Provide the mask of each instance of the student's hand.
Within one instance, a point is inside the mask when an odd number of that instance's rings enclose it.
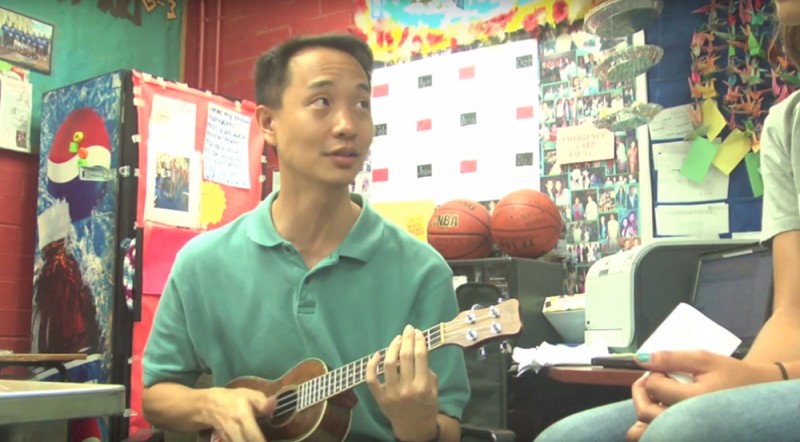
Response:
[[[215,388],[210,391],[208,406],[205,411],[207,420],[212,424],[214,431],[214,436],[225,442],[267,442],[256,421],[256,416],[270,415],[276,407],[276,401],[274,397],[268,397],[259,391],[246,388],[231,389],[227,388]]]
[[[646,383],[651,373],[647,372],[632,384],[632,397],[638,420],[628,431],[626,437],[626,442],[634,442],[640,439],[650,422],[665,410],[667,406],[657,402],[652,399],[646,389]],[[655,374],[660,376],[660,373]]]
[[[765,363],[747,362],[704,351],[684,351],[668,352],[664,351],[646,355],[637,355],[637,363],[650,371],[636,381],[632,386],[632,397],[636,410],[638,422],[629,429],[626,440],[631,442],[639,440],[649,424],[668,407],[686,399],[702,394],[725,389],[759,383],[775,381],[782,379],[779,369],[773,364]],[[667,372],[686,372],[694,375],[694,382],[689,384],[679,382],[667,376]],[[642,361],[649,358],[648,362]]]
[[[401,440],[429,440],[436,437],[438,409],[438,377],[428,368],[428,350],[423,333],[407,325],[402,336],[396,337],[387,350],[384,362],[384,383],[379,382],[377,371],[380,355],[376,354],[367,365],[366,381],[381,410],[391,422],[396,437]]]
[[[648,396],[657,403],[672,405],[688,398],[711,392],[753,384],[777,381],[782,379],[779,369],[772,363],[753,362],[740,360],[705,351],[665,351],[644,355],[637,355],[637,363],[653,373],[642,381]],[[664,374],[670,372],[686,372],[694,375],[694,382],[686,384],[677,381]]]

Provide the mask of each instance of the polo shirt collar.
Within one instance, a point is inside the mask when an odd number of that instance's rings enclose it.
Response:
[[[383,218],[373,210],[367,199],[361,194],[351,193],[351,200],[361,206],[362,210],[355,224],[337,251],[338,255],[352,258],[366,262],[376,253],[380,245],[385,225]],[[266,247],[274,247],[288,242],[278,234],[272,219],[271,207],[279,192],[272,192],[256,207],[247,230],[248,237],[256,243]]]

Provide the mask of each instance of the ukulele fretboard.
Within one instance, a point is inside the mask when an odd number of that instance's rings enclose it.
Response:
[[[366,381],[367,366],[370,360],[375,355],[370,355],[330,371],[323,375],[300,384],[297,389],[297,411],[301,411],[326,400],[352,388]],[[444,341],[444,324],[440,324],[422,332],[429,351],[442,347]],[[377,375],[384,374],[384,364],[387,348],[380,350],[381,359],[378,364]]]

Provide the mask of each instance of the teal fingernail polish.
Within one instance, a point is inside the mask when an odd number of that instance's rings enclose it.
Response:
[[[637,353],[635,356],[636,360],[640,362],[646,363],[651,361],[651,355],[648,353]]]

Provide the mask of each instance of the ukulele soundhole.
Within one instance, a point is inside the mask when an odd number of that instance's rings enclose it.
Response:
[[[290,421],[297,413],[298,398],[297,391],[293,389],[288,389],[278,394],[277,399],[277,405],[275,410],[272,415],[271,424],[274,427],[279,427],[284,425]]]

